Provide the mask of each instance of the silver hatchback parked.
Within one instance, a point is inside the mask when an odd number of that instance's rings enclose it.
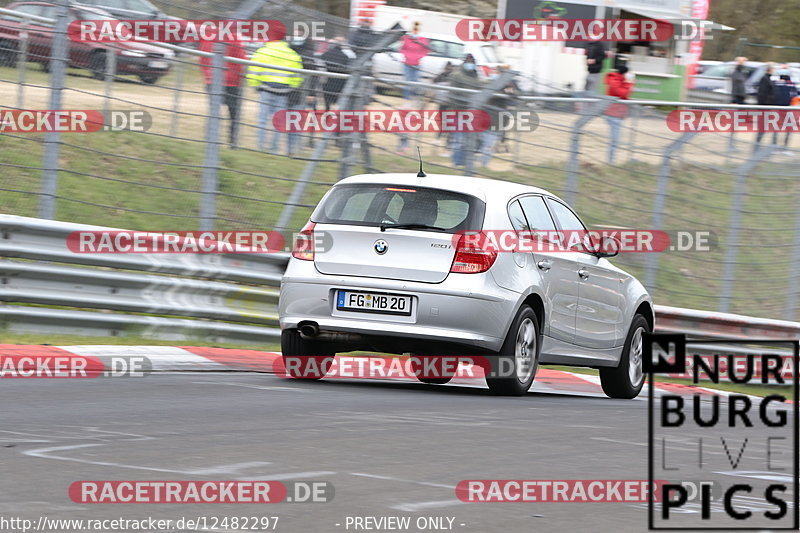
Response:
[[[329,368],[336,353],[359,350],[426,355],[490,355],[488,359],[509,365],[512,372],[487,372],[487,385],[496,394],[523,395],[531,386],[539,364],[558,364],[599,368],[603,391],[613,398],[634,398],[643,387],[642,333],[654,330],[653,302],[643,286],[635,278],[608,262],[612,253],[575,248],[502,253],[458,246],[458,237],[468,231],[563,231],[586,230],[578,216],[562,200],[542,189],[503,181],[450,175],[379,174],[353,176],[337,183],[322,199],[295,243],[295,250],[282,280],[279,310],[283,353],[287,369],[312,359],[318,368]],[[421,381],[444,384],[448,379],[421,377]]]

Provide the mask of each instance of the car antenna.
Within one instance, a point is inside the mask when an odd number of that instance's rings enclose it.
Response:
[[[417,149],[418,149],[419,167],[419,171],[416,176],[421,178],[427,176],[425,172],[423,170],[423,163],[421,155],[420,147],[418,145]]]

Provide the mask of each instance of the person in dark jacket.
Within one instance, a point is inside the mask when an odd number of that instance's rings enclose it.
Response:
[[[450,76],[450,86],[454,88],[463,88],[479,90],[483,88],[485,83],[479,79],[474,56],[471,54],[467,54],[463,62]],[[451,133],[452,155],[452,161],[454,166],[464,166],[466,163],[466,132],[455,131]],[[449,109],[469,109],[469,105],[472,98],[475,93],[452,91],[446,104]]]
[[[591,41],[587,48],[587,58],[586,60],[588,73],[587,75],[585,89],[586,92],[595,92],[606,55],[605,49],[602,43],[597,41]]]
[[[314,97],[314,87],[317,82],[316,76],[304,76],[303,84],[299,87],[294,88],[289,94],[287,102],[289,110],[302,110],[307,108],[310,100]],[[288,41],[291,49],[295,51],[300,57],[302,62],[302,68],[306,70],[316,70],[316,65],[314,55],[314,42],[296,32]],[[301,133],[291,132],[287,134],[289,138],[288,145],[291,149],[289,153],[291,156],[294,152],[294,149],[301,146]]]
[[[746,88],[745,84],[748,77],[744,70],[744,64],[748,59],[745,57],[736,57],[736,65],[731,75],[731,83],[732,103],[741,105],[745,103],[746,95]]]
[[[373,45],[377,35],[372,31],[368,22],[362,22],[351,34],[349,38],[349,43],[356,55],[360,56],[370,49]]]
[[[775,86],[772,77],[774,70],[774,66],[772,63],[768,63],[766,67],[765,72],[758,84],[757,97],[757,101],[758,105],[763,105],[768,106],[775,105]],[[761,131],[757,133],[755,150],[761,141],[765,132]],[[773,132],[773,143],[777,145],[777,132]]]
[[[351,59],[356,56],[347,45],[343,37],[337,37],[330,43],[330,47],[321,57],[327,71],[335,73],[348,73],[350,70],[349,66]],[[324,102],[326,111],[330,110],[331,106],[337,102],[346,82],[346,78],[339,78],[327,77],[322,87]]]

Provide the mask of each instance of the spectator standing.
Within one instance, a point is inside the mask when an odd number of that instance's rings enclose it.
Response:
[[[478,90],[482,89],[485,85],[478,77],[475,60],[473,55],[468,53],[463,62],[453,73],[450,77],[450,85],[454,88],[462,88]],[[464,166],[466,163],[466,132],[457,131],[451,133],[452,157],[452,162],[454,166]],[[469,103],[474,93],[470,93],[457,91],[452,91],[446,105],[450,109],[468,109]]]
[[[331,41],[328,49],[321,57],[327,72],[336,73],[350,73],[350,61],[355,58],[355,54],[346,43],[343,37],[336,37]],[[346,83],[346,78],[330,77],[326,77],[322,87],[325,106],[327,112],[337,101]]]
[[[349,43],[356,56],[360,56],[367,52],[373,45],[376,37],[375,33],[372,31],[368,22],[364,21],[350,34]]]
[[[480,163],[482,167],[487,167],[492,157],[495,145],[499,140],[505,142],[505,130],[500,131],[500,117],[501,113],[507,110],[511,101],[511,97],[519,94],[520,90],[516,82],[512,78],[499,92],[508,96],[504,97],[497,96],[492,98],[489,102],[486,110],[491,118],[491,127],[481,133],[481,150]],[[510,65],[502,65],[498,67],[498,74],[491,78],[494,78],[510,69]]]
[[[267,127],[276,112],[280,110],[287,109],[289,94],[303,83],[303,78],[300,74],[275,67],[286,67],[300,69],[303,65],[301,58],[284,40],[266,42],[251,58],[252,62],[263,63],[265,66],[250,66],[247,74],[248,84],[255,87],[259,93],[260,105],[257,142],[259,151],[265,147]],[[281,133],[275,130],[272,137],[271,152],[278,152]],[[290,152],[293,148],[291,138],[287,138],[287,148]]]
[[[758,105],[763,105],[768,106],[775,105],[775,85],[772,79],[772,76],[774,72],[774,64],[768,63],[766,67],[765,72],[758,84],[757,97],[757,101]],[[755,149],[758,147],[765,132],[761,131],[757,133]],[[773,143],[777,145],[777,132],[773,132]]]
[[[597,87],[600,77],[600,75],[606,55],[605,49],[602,43],[597,41],[592,41],[588,44],[586,60],[588,73],[586,79],[585,90],[588,94],[596,92]]]
[[[612,103],[606,111],[606,119],[609,125],[610,132],[607,156],[609,164],[614,164],[616,153],[620,140],[622,122],[628,111],[626,104]],[[633,87],[632,82],[627,78],[628,68],[625,64],[619,64],[617,70],[606,73],[605,82],[607,86],[607,95],[626,100],[628,100]]]
[[[790,76],[790,72],[788,68],[782,68],[777,71],[778,80],[774,83],[775,105],[782,106],[788,106],[792,105],[792,100],[798,96],[798,90]],[[788,150],[790,132],[786,131],[784,139],[784,155],[792,155],[792,152]]]
[[[241,86],[245,71],[245,66],[239,63],[225,62],[223,79],[224,89],[224,104],[228,110],[230,120],[229,135],[229,146],[233,149],[237,148],[238,142],[239,120],[241,105]],[[201,56],[199,61],[207,90],[210,95],[213,76],[212,57]],[[240,42],[235,41],[224,44],[224,56],[242,59],[247,59],[246,51]],[[215,41],[202,41],[198,50],[205,52],[214,52]]]
[[[313,99],[316,76],[310,75],[304,77],[302,85],[292,90],[288,96],[288,108],[291,110],[302,110],[309,106]],[[302,63],[302,68],[306,70],[316,70],[316,64],[314,60],[314,42],[296,32],[289,42],[291,48],[300,56]],[[292,132],[288,132],[288,149],[289,155],[293,154],[296,148],[300,148],[300,133]]]
[[[428,39],[419,35],[419,30],[420,26],[419,22],[414,22],[411,32],[402,37],[400,52],[403,57],[405,80],[411,82],[418,82],[420,75],[420,64],[423,58],[427,56],[430,50]],[[405,87],[403,93],[406,101],[416,96],[417,92],[415,88],[411,87]]]
[[[732,103],[741,105],[745,103],[746,95],[746,85],[747,75],[744,71],[744,64],[748,59],[745,57],[736,57],[736,64],[731,74],[731,83]]]

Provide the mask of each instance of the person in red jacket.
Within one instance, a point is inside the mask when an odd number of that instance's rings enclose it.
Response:
[[[403,58],[405,77],[406,81],[415,82],[419,82],[420,72],[420,64],[423,58],[427,56],[430,51],[428,39],[419,35],[419,30],[420,26],[419,22],[414,22],[410,33],[402,37],[400,52]],[[410,99],[418,94],[416,87],[404,87],[403,92],[405,100]]]
[[[617,103],[612,103],[606,111],[606,118],[609,124],[610,131],[608,149],[608,162],[613,164],[615,159],[616,150],[620,140],[622,119],[627,115],[628,110],[626,105]],[[625,100],[629,98],[633,85],[626,77],[628,70],[627,66],[621,64],[616,71],[608,72],[605,77],[605,83],[607,87],[607,95]]]
[[[225,62],[223,75],[224,95],[224,103],[228,109],[230,118],[229,141],[231,148],[237,148],[239,124],[239,113],[241,105],[241,82],[245,75],[245,66],[239,63]],[[224,43],[224,56],[242,59],[247,59],[246,50],[240,42],[233,41]],[[206,87],[210,94],[211,88],[213,72],[213,58],[201,56],[199,61],[205,81]],[[215,41],[203,41],[198,50],[206,52],[214,52]]]

